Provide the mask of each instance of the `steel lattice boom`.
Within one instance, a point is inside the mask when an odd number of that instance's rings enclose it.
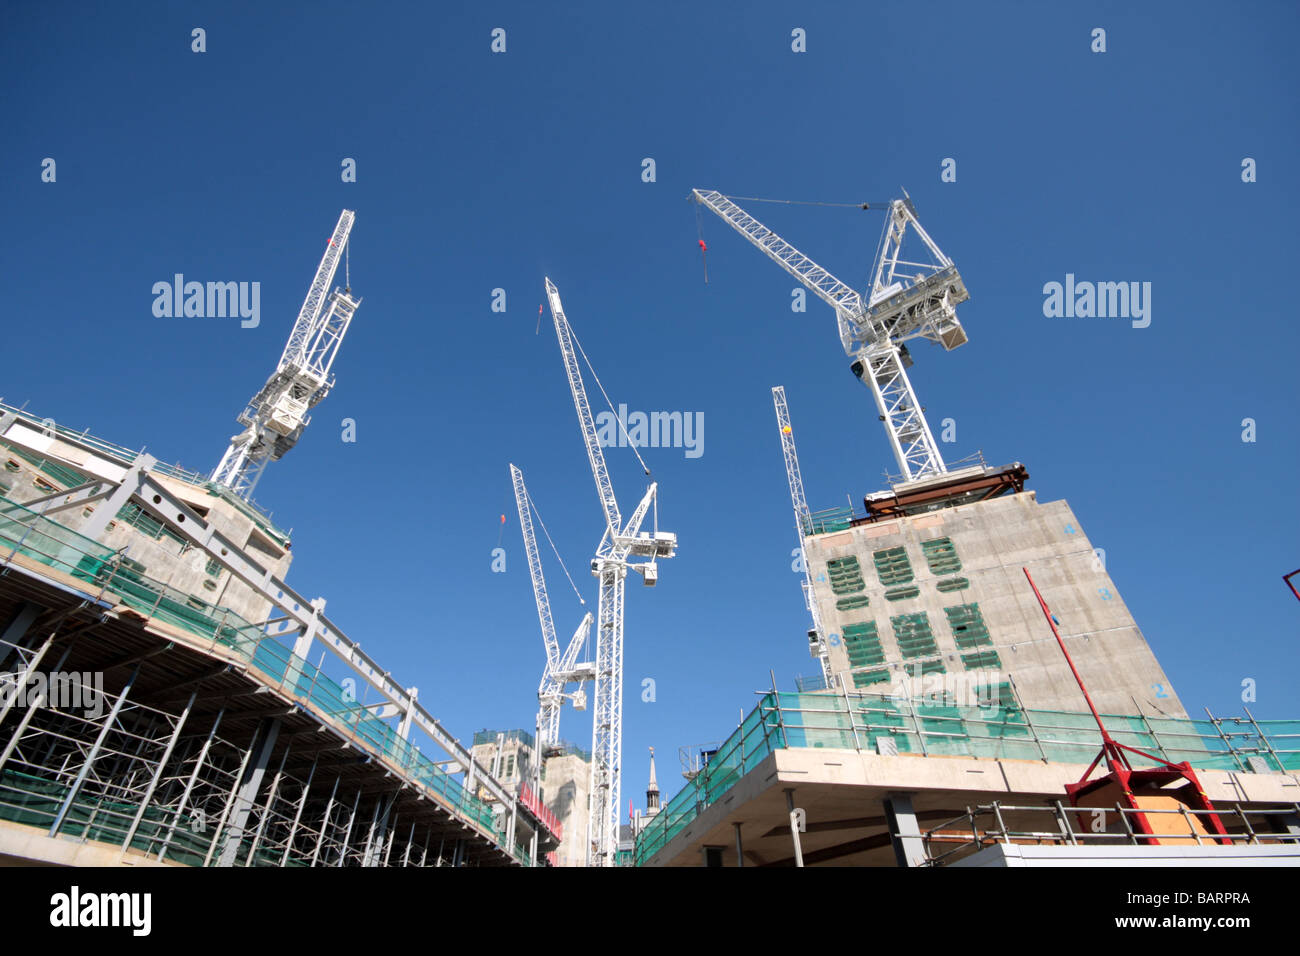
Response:
[[[212,475],[212,481],[230,488],[242,498],[250,498],[268,461],[279,459],[296,444],[309,420],[308,412],[327,396],[334,383],[331,367],[360,300],[351,298],[350,289],[336,289],[327,296],[354,223],[355,213],[344,209],[334,230],[275,371],[237,419],[246,429],[232,438],[229,447]]]
[[[814,595],[806,556],[803,552],[804,538],[812,532],[810,512],[806,500],[785,393],[783,386],[777,386],[772,389],[776,416],[794,514],[797,537],[800,548],[800,560],[804,569],[804,580],[801,584],[806,604],[812,620],[812,628],[809,633],[810,653],[818,658],[825,677],[829,680],[831,674],[826,641]]]
[[[616,858],[621,790],[621,766],[624,606],[626,576],[629,568],[642,575],[645,585],[654,585],[658,579],[656,559],[674,556],[677,535],[657,529],[657,484],[652,482],[629,520],[620,527],[620,513],[579,368],[573,338],[556,286],[548,278],[545,283],[548,300],[606,525],[591,567],[600,584],[597,619],[597,650],[590,796],[588,865],[613,867]],[[656,511],[653,533],[639,530],[652,505]],[[628,559],[635,556],[649,559],[636,564]]]
[[[842,347],[853,358],[851,369],[871,390],[905,481],[941,474],[947,470],[905,370],[912,363],[904,343],[919,337],[952,350],[968,341],[954,307],[970,298],[957,270],[920,225],[910,198],[891,201],[869,297],[864,298],[720,193],[694,189],[694,199],[711,210],[835,310]],[[902,257],[909,227],[925,247],[930,262],[915,262]]]
[[[593,679],[595,671],[590,663],[576,664],[577,655],[586,642],[593,619],[590,613],[586,613],[562,655],[559,648],[532,520],[532,510],[522,472],[511,463],[510,470],[547,660],[539,686],[539,710],[537,720],[537,758],[534,762],[534,770],[539,773],[546,747],[559,743],[559,725],[563,702],[570,697],[565,693],[566,683]]]

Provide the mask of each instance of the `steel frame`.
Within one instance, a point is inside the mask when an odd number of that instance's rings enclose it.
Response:
[[[469,752],[418,702],[415,689],[402,688],[374,658],[367,654],[324,614],[324,599],[309,600],[252,558],[230,539],[226,538],[151,473],[159,466],[153,457],[142,453],[126,464],[115,450],[108,450],[97,441],[60,432],[58,440],[79,452],[83,460],[75,467],[114,478],[104,478],[107,502],[100,505],[82,532],[96,537],[95,520],[105,524],[127,500],[135,502],[194,547],[200,549],[269,602],[274,611],[268,617],[281,619],[290,625],[289,635],[298,635],[294,651],[297,668],[304,666],[318,640],[367,686],[380,695],[380,704],[390,704],[401,717],[402,737],[408,736],[410,727],[416,726],[466,772],[465,788],[471,792],[479,785],[511,814],[518,798],[476,764]],[[23,445],[27,432],[8,428],[18,418],[9,415],[0,425],[0,438]],[[519,808],[528,826],[536,830],[544,826],[526,807]]]
[[[910,362],[904,343],[922,337],[950,350],[967,342],[954,307],[970,298],[954,265],[921,227],[909,198],[890,202],[869,301],[717,191],[695,189],[694,197],[835,310],[840,340],[845,353],[853,357],[852,370],[872,391],[878,413],[906,482],[945,473],[947,469],[924,416],[924,411],[904,370]],[[926,263],[903,259],[903,248],[909,227],[927,248],[931,261]],[[900,267],[922,270],[911,275],[900,272]]]
[[[616,866],[621,795],[621,757],[623,704],[624,608],[626,578],[629,567],[641,574],[648,585],[657,579],[656,558],[673,556],[677,536],[657,529],[657,484],[652,482],[627,523],[623,523],[579,368],[572,333],[555,284],[546,277],[545,287],[567,375],[606,526],[592,563],[592,572],[599,580],[594,705],[587,862],[589,866]],[[656,505],[654,531],[647,535],[639,530],[651,506]],[[632,555],[650,559],[641,563],[630,562]]]
[[[246,428],[232,439],[210,480],[231,488],[240,498],[250,498],[268,462],[279,459],[297,443],[310,418],[308,412],[323,400],[333,386],[332,365],[360,300],[351,298],[350,290],[335,290],[326,297],[355,220],[355,213],[345,209],[337,222],[275,371],[237,419]]]

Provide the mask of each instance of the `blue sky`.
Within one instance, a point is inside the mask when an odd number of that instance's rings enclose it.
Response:
[[[293,585],[329,601],[328,612],[456,732],[532,725],[542,652],[506,467],[518,463],[569,567],[581,572],[601,534],[600,514],[549,317],[534,335],[544,274],[557,281],[572,323],[613,399],[635,409],[704,413],[704,455],[652,448],[646,456],[662,489],[661,525],[681,539],[655,590],[628,586],[623,804],[643,789],[646,747],[658,747],[665,790],[675,791],[676,747],[726,736],[759,689],[812,672],[770,386],[786,385],[812,508],[859,501],[894,464],[868,392],[849,374],[828,307],[790,312],[791,280],[712,215],[704,220],[711,283],[703,282],[690,189],[830,202],[888,199],[907,187],[929,232],[960,267],[972,296],[960,312],[971,342],[952,354],[918,345],[912,377],[933,421],[954,417],[959,439],[945,454],[1025,462],[1040,500],[1068,499],[1190,712],[1241,713],[1241,680],[1257,680],[1257,717],[1300,717],[1298,607],[1280,577],[1299,566],[1294,302],[1297,11],[1291,4],[998,4],[476,5],[314,3],[294,6],[10,4],[0,16],[4,301],[9,348],[0,396],[57,421],[207,472],[220,458],[240,410],[274,366],[339,209],[356,209],[351,284],[363,302],[337,362],[338,384],[291,455],[270,468],[256,495],[294,535]],[[751,211],[850,284],[866,285],[880,226],[878,212],[762,205]],[[1069,273],[1081,279],[1152,282],[1152,323],[1043,317],[1043,285]],[[151,287],[178,272],[197,280],[260,281],[262,321],[154,318]],[[612,448],[608,458],[625,512],[645,488],[632,453]],[[547,552],[556,623],[565,637],[583,613]],[[562,733],[589,744],[589,716],[567,712]],[[507,572],[490,571],[504,513]],[[191,28],[207,30],[207,53],[191,53]],[[358,182],[340,182],[342,158],[356,159]],[[57,160],[57,182],[40,182],[42,158]],[[943,158],[957,160],[957,182],[939,181]],[[1090,52],[1092,28],[1106,29],[1106,53]],[[1256,159],[1258,182],[1242,183],[1242,158]],[[494,27],[506,29],[506,53],[489,51]],[[507,312],[490,311],[492,289],[506,289]],[[807,53],[791,52],[793,28],[806,30]],[[357,421],[357,442],[341,441],[343,417]],[[1256,420],[1257,442],[1242,442],[1242,418]],[[639,699],[645,677],[656,680],[656,702]],[[641,181],[643,158],[656,160],[656,182]],[[577,579],[594,606],[594,579]]]

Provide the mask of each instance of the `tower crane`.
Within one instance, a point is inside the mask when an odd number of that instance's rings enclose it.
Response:
[[[835,310],[842,347],[852,357],[851,370],[871,389],[905,482],[940,475],[947,470],[905,370],[913,364],[905,343],[919,337],[940,344],[949,352],[968,341],[954,308],[970,297],[956,268],[922,228],[910,197],[891,201],[869,292],[865,297],[827,271],[746,212],[731,199],[715,191],[695,189],[693,200],[707,207]],[[932,262],[924,263],[901,258],[908,228],[926,245]]]
[[[595,666],[590,663],[577,663],[577,655],[587,640],[593,620],[592,613],[586,613],[562,654],[559,648],[543,571],[533,527],[532,508],[522,472],[511,463],[510,470],[546,655],[546,662],[538,691],[539,707],[537,718],[537,757],[534,770],[534,790],[540,792],[537,779],[546,748],[558,743],[561,711],[565,700],[572,700],[577,711],[585,709],[585,693],[581,687],[582,683],[595,678]],[[579,689],[570,695],[564,691],[569,682],[579,682]]]
[[[600,583],[597,619],[597,650],[590,796],[588,866],[614,866],[620,817],[624,613],[625,582],[629,568],[641,575],[646,586],[654,586],[658,575],[656,559],[674,557],[677,535],[657,530],[657,483],[652,482],[630,517],[623,523],[579,368],[574,341],[556,286],[546,277],[546,293],[605,522],[605,530],[590,567]],[[652,504],[654,508],[653,532],[639,530]],[[629,560],[634,557],[649,559],[639,562]]]
[[[814,595],[810,573],[806,557],[803,553],[804,537],[811,533],[811,517],[805,496],[784,387],[776,386],[772,390],[778,427],[791,497],[804,574],[802,586],[806,605],[811,616],[812,628],[808,633],[811,654],[818,658],[825,678],[829,685],[831,674],[827,643]]]
[[[327,396],[335,381],[330,369],[361,299],[352,299],[350,287],[328,293],[355,220],[355,212],[344,209],[334,230],[275,371],[236,420],[246,428],[233,438],[210,480],[233,490],[241,498],[249,500],[268,462],[279,459],[296,444],[309,420],[308,412]]]

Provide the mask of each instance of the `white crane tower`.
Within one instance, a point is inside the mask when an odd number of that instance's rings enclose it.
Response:
[[[825,635],[813,591],[812,583],[806,557],[803,553],[804,537],[812,532],[811,517],[806,500],[785,393],[783,386],[777,386],[772,389],[775,409],[800,548],[800,558],[804,571],[802,586],[806,605],[810,614],[813,627],[808,633],[811,655],[819,659],[824,678],[830,683],[831,674]]]
[[[642,575],[645,586],[653,586],[657,580],[656,559],[674,557],[677,535],[657,530],[657,484],[652,482],[630,518],[623,523],[581,375],[573,338],[556,286],[547,277],[545,287],[567,375],[605,520],[605,530],[590,568],[600,583],[597,619],[597,649],[589,821],[588,866],[614,866],[616,858],[621,791],[621,762],[624,608],[625,580],[629,568]],[[640,526],[652,504],[654,508],[653,532],[641,532]],[[630,560],[633,556],[649,559],[638,563]]]
[[[278,460],[295,445],[309,421],[308,412],[327,396],[334,383],[331,367],[360,299],[352,299],[350,288],[329,290],[355,220],[355,212],[344,209],[328,244],[280,360],[275,371],[237,419],[246,429],[231,439],[228,449],[210,478],[215,483],[231,488],[240,498],[250,499],[268,461]]]
[[[922,337],[952,350],[968,341],[954,308],[970,297],[956,268],[921,227],[910,198],[891,201],[869,294],[865,298],[748,214],[731,199],[715,191],[695,189],[693,199],[710,209],[836,311],[842,347],[852,357],[851,370],[871,389],[905,482],[944,474],[947,470],[905,370],[912,364],[905,342]],[[932,261],[925,263],[902,258],[904,240],[909,226],[926,247]]]
[[[511,463],[510,470],[546,655],[546,662],[539,688],[539,709],[537,719],[536,758],[534,762],[534,791],[539,792],[538,778],[547,747],[556,745],[559,741],[559,726],[562,707],[566,700],[572,700],[576,710],[584,710],[586,705],[581,683],[595,678],[595,666],[590,663],[577,663],[577,655],[587,641],[593,619],[591,612],[585,614],[564,652],[560,652],[532,520],[532,505],[521,471]],[[566,684],[576,682],[581,686],[572,694],[566,694]]]

